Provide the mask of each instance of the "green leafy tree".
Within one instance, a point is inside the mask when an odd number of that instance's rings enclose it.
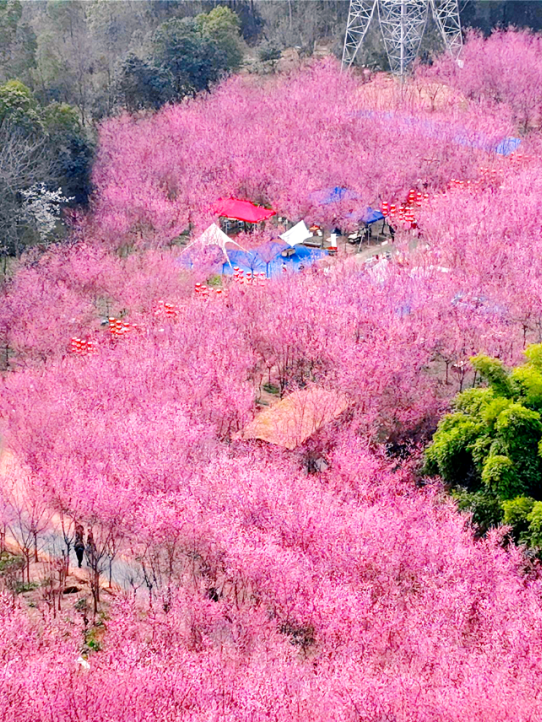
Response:
[[[82,126],[78,111],[68,104],[54,102],[43,108],[43,121],[48,144],[54,151],[51,159],[50,176],[50,185],[61,187],[64,195],[70,198],[77,205],[87,205],[92,188],[91,179],[91,172],[94,153],[94,145]]]
[[[37,46],[35,34],[31,26],[23,21],[23,8],[20,0],[0,0],[0,81],[15,77],[26,80],[30,73],[31,69],[35,67],[36,61],[35,55]]]
[[[43,127],[40,116],[39,110],[39,106],[30,89],[21,82],[17,80],[10,80],[0,87],[0,124],[7,122],[24,130],[29,133],[38,133],[42,131]]]
[[[517,541],[529,543],[530,539],[529,529],[530,525],[529,516],[537,502],[532,497],[523,497],[519,496],[514,499],[508,500],[504,500],[502,503],[503,516],[502,520],[504,524],[512,527]]]
[[[51,101],[65,102],[78,108],[83,125],[86,126],[90,119],[95,91],[94,79],[98,65],[97,53],[92,41],[87,20],[87,11],[89,3],[78,0],[48,0],[40,17],[37,41],[37,69],[34,75],[41,101],[44,105]]]
[[[0,0],[0,56],[3,59],[10,46],[15,40],[18,25],[21,19],[22,13],[22,5],[20,0]]]
[[[196,27],[202,37],[215,43],[225,54],[227,66],[227,70],[234,71],[238,69],[242,61],[242,51],[240,33],[240,22],[238,16],[227,7],[223,6],[218,6],[208,13],[202,13],[197,16],[195,20]]]
[[[445,416],[441,421],[426,454],[425,470],[429,474],[439,474],[452,489],[460,507],[473,512],[473,521],[484,530],[501,522],[511,525],[515,539],[536,546],[542,545],[542,344],[529,347],[526,351],[527,362],[511,370],[506,369],[499,360],[480,355],[471,360],[478,375],[488,386],[470,389],[458,395],[454,402],[454,412]]]
[[[235,5],[235,12],[240,22],[240,31],[244,41],[249,44],[254,45],[261,35],[263,30],[264,22],[260,12],[259,6],[252,0],[236,0]]]
[[[155,64],[161,67],[171,75],[175,96],[179,98],[209,88],[210,84],[218,80],[228,69],[227,54],[216,41],[204,35],[199,31],[197,21],[191,18],[169,20],[158,27],[154,36],[153,43]]]
[[[122,63],[117,86],[117,91],[123,105],[131,112],[149,108],[156,110],[174,97],[173,79],[170,73],[160,66],[156,66],[149,59],[141,59],[131,52]]]
[[[472,523],[476,530],[478,535],[484,535],[488,530],[497,526],[501,523],[503,515],[502,503],[496,495],[490,491],[480,490],[476,492],[470,492],[463,487],[453,488],[452,496],[456,501],[459,510],[470,513],[472,517]]]
[[[29,219],[36,217],[36,209],[48,213],[47,198],[53,198],[52,193],[73,203],[86,204],[91,190],[90,175],[93,153],[93,146],[81,125],[79,113],[71,106],[61,103],[52,103],[44,107],[38,102],[29,88],[19,81],[11,80],[0,87],[0,251],[5,254],[18,254],[24,246],[43,239],[43,234],[35,233],[36,223],[29,223]],[[57,202],[55,207],[58,217],[61,207]],[[33,200],[30,204],[28,192],[34,193]],[[36,188],[40,189],[39,198],[35,198]]]
[[[532,546],[542,547],[542,501],[535,501],[531,510],[527,516],[527,521],[529,522],[528,535],[529,540]]]

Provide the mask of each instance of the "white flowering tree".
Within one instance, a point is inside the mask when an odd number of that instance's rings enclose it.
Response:
[[[42,242],[49,240],[51,234],[54,230],[57,222],[60,219],[61,207],[73,199],[64,196],[60,188],[56,191],[52,191],[48,190],[44,183],[36,183],[27,190],[20,191],[24,198],[23,207],[23,213],[35,226]]]

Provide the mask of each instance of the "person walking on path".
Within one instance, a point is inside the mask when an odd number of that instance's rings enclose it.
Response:
[[[90,582],[93,599],[93,609],[95,615],[98,610],[98,606],[100,599],[100,579],[99,560],[92,530],[89,526],[87,536],[87,544],[86,548],[87,562],[90,568]]]
[[[88,565],[97,578],[99,578],[99,569],[98,571],[99,560],[92,530],[89,526],[87,536],[86,552],[87,560]]]
[[[76,524],[75,531],[75,539],[74,548],[78,562],[78,567],[81,568],[85,549],[84,536],[84,527],[80,524]]]
[[[87,536],[87,543],[86,550],[88,558],[91,568],[95,569],[94,568],[96,561],[96,546],[94,540],[92,529],[89,526]]]

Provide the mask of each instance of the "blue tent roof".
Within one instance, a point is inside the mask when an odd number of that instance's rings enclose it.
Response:
[[[328,251],[321,249],[313,249],[297,245],[293,254],[288,257],[282,257],[281,252],[290,246],[280,240],[273,240],[265,243],[255,248],[248,250],[237,249],[233,250],[227,249],[227,253],[231,263],[223,262],[223,255],[221,250],[216,246],[217,255],[221,256],[213,272],[225,275],[232,275],[234,266],[238,266],[245,273],[250,272],[265,273],[270,278],[281,274],[284,268],[289,272],[300,272],[302,266],[306,268],[324,256],[328,255]],[[177,259],[184,268],[193,268],[193,261],[188,252]],[[265,260],[270,258],[269,263]]]
[[[379,211],[368,207],[363,215],[360,220],[361,220],[368,225],[373,223],[384,219],[384,215]]]
[[[309,197],[312,202],[319,205],[327,205],[334,203],[355,200],[359,198],[358,194],[354,191],[350,189],[342,187],[336,187],[332,188],[328,188],[313,192]]]
[[[376,210],[368,207],[362,219],[366,224],[370,224],[384,219],[384,216],[381,211]]]
[[[346,215],[346,219],[364,223],[368,225],[384,219],[384,216],[381,212],[370,207],[366,207],[368,208],[363,212],[359,211],[354,211]]]

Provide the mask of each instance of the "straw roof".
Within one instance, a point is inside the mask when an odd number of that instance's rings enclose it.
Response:
[[[323,426],[337,417],[347,408],[348,404],[345,397],[337,392],[331,391],[316,387],[312,387],[294,392],[257,415],[238,436],[242,439],[258,439],[287,448],[291,450],[299,446]]]

